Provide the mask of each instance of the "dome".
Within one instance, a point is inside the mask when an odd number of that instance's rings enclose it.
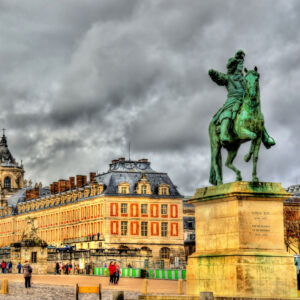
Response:
[[[7,140],[5,135],[3,133],[3,135],[0,142],[0,155],[1,163],[10,163],[14,164],[15,163],[15,159],[14,158],[10,152],[7,145]]]

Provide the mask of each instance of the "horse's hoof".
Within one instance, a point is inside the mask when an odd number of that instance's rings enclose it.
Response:
[[[251,158],[251,154],[249,153],[244,156],[244,160],[245,162],[249,162]]]
[[[239,177],[236,177],[236,181],[242,181],[242,177],[241,176],[237,176]]]
[[[259,179],[257,177],[253,177],[252,182],[259,182]]]

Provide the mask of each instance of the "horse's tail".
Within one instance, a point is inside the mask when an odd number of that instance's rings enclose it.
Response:
[[[213,143],[215,143],[216,142],[212,140],[212,136],[215,136],[216,132],[216,126],[212,121],[209,126],[209,132],[211,151],[211,162],[210,169],[209,182],[213,185],[217,185],[217,176],[213,160],[214,160],[214,156],[217,155],[217,157],[215,158],[217,162],[217,165],[220,166],[220,176],[222,176],[222,158],[218,150],[217,153],[214,150]]]

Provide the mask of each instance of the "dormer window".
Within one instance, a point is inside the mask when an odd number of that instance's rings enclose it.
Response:
[[[118,193],[121,194],[129,194],[129,183],[125,182],[121,183],[120,183],[118,187]]]
[[[169,189],[169,185],[165,184],[160,184],[162,185],[159,185],[158,191],[159,195],[165,195],[163,196],[167,195],[170,195]]]
[[[98,195],[102,193],[104,189],[104,188],[103,184],[99,184],[97,187],[97,193]]]
[[[152,194],[151,190],[151,186],[150,183],[147,178],[145,173],[143,173],[141,178],[138,182],[137,184],[136,191],[137,194],[148,195]]]
[[[5,177],[4,182],[4,188],[9,189],[11,188],[11,181],[10,177],[6,176],[8,177]]]
[[[147,194],[147,185],[142,185],[141,188],[141,194]]]

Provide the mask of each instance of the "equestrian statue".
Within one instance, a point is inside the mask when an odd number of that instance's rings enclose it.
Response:
[[[228,60],[226,74],[220,72],[212,69],[208,72],[211,79],[219,85],[226,87],[228,92],[226,101],[222,108],[214,115],[209,126],[209,132],[211,148],[211,165],[209,182],[214,185],[219,185],[223,183],[222,178],[222,161],[221,150],[223,146],[228,152],[228,156],[225,165],[236,173],[236,181],[242,181],[241,171],[232,165],[241,144],[246,142],[251,141],[250,151],[245,155],[244,159],[247,163],[253,157],[252,182],[259,182],[256,169],[261,141],[267,149],[276,144],[274,139],[269,136],[264,124],[264,117],[261,112],[260,103],[259,75],[257,67],[248,71],[245,67],[245,77],[243,73],[243,66],[245,54],[243,50],[238,50],[234,56]]]

